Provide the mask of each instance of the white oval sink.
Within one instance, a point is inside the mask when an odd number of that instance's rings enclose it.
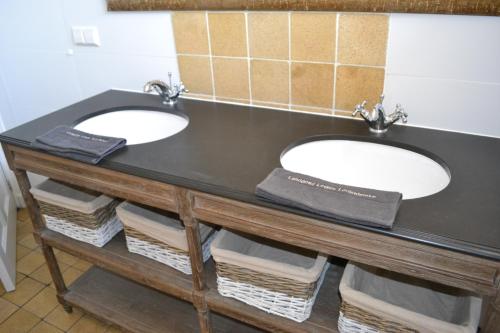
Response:
[[[93,134],[114,137],[125,138],[127,141],[127,145],[133,145],[155,141],[169,137],[183,130],[189,123],[188,119],[181,116],[165,112],[146,110],[121,110],[109,112],[95,116],[85,120],[74,127],[75,129]]]
[[[367,142],[344,140],[321,140],[301,144],[284,153],[280,160],[282,165],[286,170],[304,174],[331,182],[359,187],[390,191],[395,191],[403,193],[403,199],[412,199],[431,195],[444,189],[450,182],[449,172],[443,166],[432,159],[421,154],[408,150],[392,146]]]

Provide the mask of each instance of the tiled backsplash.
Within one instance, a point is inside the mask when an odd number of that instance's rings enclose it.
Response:
[[[382,14],[365,14],[322,12],[203,12],[173,12],[173,24],[180,76],[194,97],[330,114],[350,114],[356,104],[365,99],[375,102],[383,91],[385,72],[389,16]]]

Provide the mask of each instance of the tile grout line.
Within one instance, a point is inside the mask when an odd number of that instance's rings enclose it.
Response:
[[[207,32],[208,45],[208,49],[209,55],[208,54],[209,59],[211,76],[212,90],[212,100],[215,100],[216,95],[215,88],[214,69],[212,51],[211,44],[210,29],[209,24],[208,11],[205,11],[205,20]]]
[[[332,103],[332,115],[336,114],[335,113],[336,101],[336,93],[337,71],[338,66],[339,58],[338,60],[339,40],[339,35],[340,31],[339,29],[340,25],[339,20],[340,22],[340,13],[337,12],[336,17],[336,31],[335,42],[335,46],[334,73],[333,82]]]
[[[249,36],[249,32],[248,11],[244,11],[245,23],[246,43],[247,59],[248,79],[248,86],[249,100],[249,104],[252,105],[252,88],[251,67],[251,63],[250,59],[251,59],[250,55]]]
[[[179,53],[178,56],[203,57],[208,57],[224,59],[228,59],[245,60],[249,59],[252,60],[265,61],[286,62],[297,63],[316,64],[335,65],[339,65],[351,67],[372,68],[385,69],[385,66],[370,65],[360,64],[351,64],[335,62],[328,62],[314,61],[290,60],[278,59],[264,58],[252,57],[230,56],[215,56],[217,55],[211,56],[209,55],[197,54]]]

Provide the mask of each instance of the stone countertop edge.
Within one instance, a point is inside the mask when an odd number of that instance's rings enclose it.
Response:
[[[109,90],[26,123],[0,134],[0,142],[31,149],[30,144],[36,137],[59,125],[73,125],[98,114],[115,110],[134,109],[156,110],[184,114],[189,118],[189,125],[181,132],[168,138],[144,144],[129,146],[109,156],[100,163],[101,167],[253,204],[289,212],[303,216],[452,250],[500,262],[500,139],[490,137],[399,125],[392,126],[384,136],[370,133],[366,124],[358,120],[272,109],[182,98],[174,105],[162,105],[159,97],[154,95],[116,90]],[[447,167],[451,174],[450,184],[442,191],[430,196],[403,201],[391,231],[330,219],[292,208],[280,206],[257,198],[254,193],[256,185],[276,167],[280,167],[280,156],[289,146],[316,139],[344,139],[365,141],[391,145],[412,150],[430,157]]]

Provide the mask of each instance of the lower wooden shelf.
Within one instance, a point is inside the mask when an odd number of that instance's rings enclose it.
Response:
[[[205,264],[205,270],[208,281],[207,282],[209,289],[206,294],[206,299],[208,306],[212,311],[221,313],[241,321],[271,332],[303,332],[326,333],[338,332],[337,326],[340,304],[338,289],[346,261],[333,258],[331,262],[331,266],[328,270],[312,311],[310,318],[302,323],[298,323],[289,319],[267,313],[256,308],[234,299],[221,296],[218,292],[216,279],[215,266],[212,260]]]
[[[128,252],[125,239],[124,233],[120,232],[102,248],[97,247],[68,237],[48,229],[41,232],[41,237],[46,244],[63,251],[82,258],[100,267],[126,277],[137,282],[187,301],[192,301],[192,279],[190,275],[186,275],[172,268],[143,256]]]
[[[94,266],[85,273],[70,286],[64,298],[68,303],[94,315],[103,320],[121,327],[128,331],[142,333],[185,333],[199,332],[197,313],[194,307],[190,303],[180,300],[134,282],[102,269]],[[212,314],[214,332],[225,333],[256,333],[261,331],[237,321],[217,314]]]

